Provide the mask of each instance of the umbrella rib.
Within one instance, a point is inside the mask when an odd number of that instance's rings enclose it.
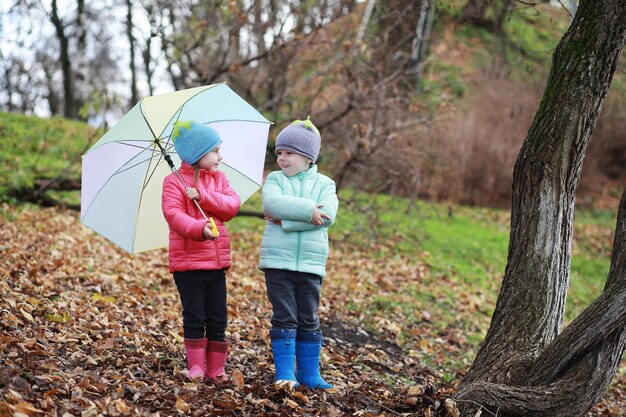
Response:
[[[119,143],[119,144],[131,147],[142,149],[147,149],[147,147],[146,146],[138,145],[131,143],[128,142],[147,142],[151,143],[154,141],[138,140],[134,141],[130,140],[125,140],[127,141],[114,141],[114,143]]]
[[[151,168],[149,164],[147,171],[146,169],[147,174],[142,187],[142,192],[147,186],[147,185],[155,174],[156,170],[163,159],[161,152],[158,152],[158,161],[154,164],[154,168]],[[139,205],[141,205],[141,201],[143,196],[143,192],[140,198]],[[152,157],[150,161],[151,163],[154,158],[156,157]]]
[[[256,120],[240,119],[222,119],[218,120],[213,120],[204,124],[209,124],[223,122],[247,122],[254,123],[267,124],[271,124],[271,122],[267,121],[265,122]]]
[[[154,155],[152,155],[138,162],[133,165],[125,167],[124,169],[120,169],[115,172],[111,177],[113,177],[113,176],[131,169],[142,164],[152,160],[156,158]],[[146,151],[149,148],[145,148]]]
[[[113,178],[117,175],[135,167],[140,165],[153,158],[155,158],[152,156],[139,162],[131,166],[127,167],[123,169],[118,169],[113,172],[109,177],[102,185],[91,201],[89,205],[85,210],[83,218],[86,216],[94,202],[97,200],[97,197],[100,193]],[[131,161],[139,155],[137,154],[125,162],[122,166],[123,167],[130,161]],[[140,148],[144,150],[148,150],[148,148],[137,146],[132,146],[135,147]],[[127,145],[129,144],[121,142],[115,142]]]

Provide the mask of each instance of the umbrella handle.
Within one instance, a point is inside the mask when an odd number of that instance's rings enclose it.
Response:
[[[216,224],[213,218],[211,217],[209,217],[209,221],[210,221],[212,227],[212,231],[216,238],[219,237],[219,232],[217,228]]]
[[[215,238],[219,237],[219,232],[217,228],[216,224],[213,218],[211,217],[207,217],[205,213],[201,208],[197,200],[193,199],[194,202],[199,211],[200,211],[205,219],[206,220],[210,222],[211,226],[211,230]]]

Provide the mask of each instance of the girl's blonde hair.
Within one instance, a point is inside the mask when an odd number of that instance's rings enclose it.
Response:
[[[200,169],[197,163],[195,163],[193,164],[194,168],[194,187],[196,183],[197,184],[199,177],[199,171]]]

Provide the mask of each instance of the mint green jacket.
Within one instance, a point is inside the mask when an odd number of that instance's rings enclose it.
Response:
[[[263,212],[272,219],[279,220],[281,222],[267,221],[261,248],[259,269],[280,269],[310,273],[323,277],[326,273],[326,261],[329,253],[328,228],[335,220],[338,208],[338,200],[334,181],[328,177],[317,172],[317,165],[312,165],[308,170],[290,177],[286,176],[282,171],[274,171],[268,175],[262,191]],[[322,204],[320,210],[329,216],[331,220],[325,219],[323,226],[316,226],[311,223],[313,208]]]

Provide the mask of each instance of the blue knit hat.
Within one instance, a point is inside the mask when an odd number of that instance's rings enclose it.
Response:
[[[275,151],[286,150],[297,153],[306,157],[315,163],[319,155],[321,144],[321,137],[318,130],[311,121],[310,116],[305,120],[296,120],[279,133],[276,140]]]
[[[219,133],[210,127],[194,121],[178,121],[174,126],[172,137],[175,149],[182,161],[191,165],[195,163],[206,154],[218,146],[222,143]]]

